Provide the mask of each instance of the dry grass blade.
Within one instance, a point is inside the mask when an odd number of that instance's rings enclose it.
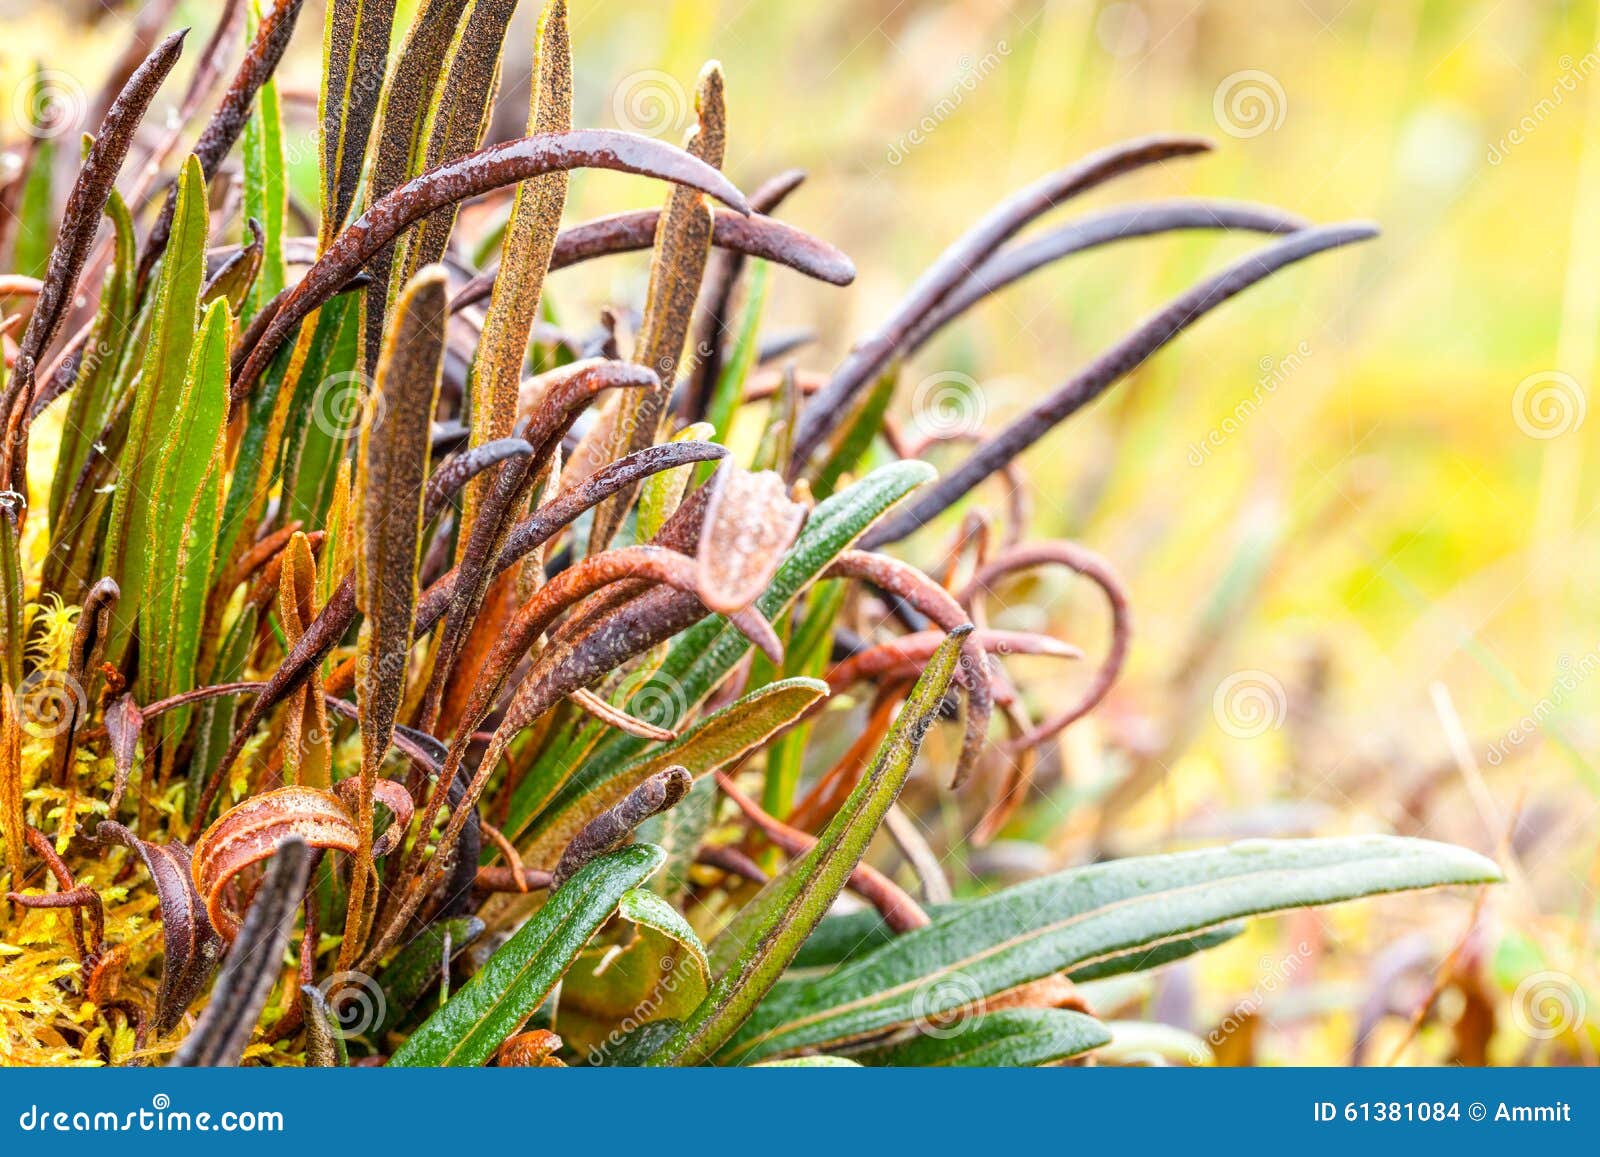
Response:
[[[599,452],[603,461],[611,461],[656,442],[683,355],[712,242],[713,223],[712,208],[701,193],[680,186],[673,189],[658,225],[639,338],[632,359],[652,369],[660,379],[658,386],[630,390],[617,400],[607,446]],[[716,169],[722,166],[726,142],[726,116],[724,84],[720,64],[707,64],[696,90],[697,123],[686,144],[689,153]],[[604,549],[624,520],[632,495],[622,495],[602,505],[595,513],[588,544],[590,554]]]

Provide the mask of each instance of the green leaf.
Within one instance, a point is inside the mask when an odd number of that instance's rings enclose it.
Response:
[[[1117,861],[1064,871],[1003,890],[900,937],[829,976],[786,981],[749,1019],[718,1059],[741,1062],[854,1040],[942,1014],[1027,983],[1198,932],[1249,915],[1414,888],[1494,882],[1502,878],[1494,864],[1473,852],[1427,841],[1382,836],[1292,841],[1247,841],[1225,848]]]
[[[54,174],[57,144],[49,132],[49,126],[35,121],[31,145],[25,155],[27,167],[16,209],[17,223],[11,266],[13,271],[28,276],[43,277],[56,239],[54,224]],[[51,108],[50,96],[43,90],[46,81],[37,68],[32,83],[32,93],[24,107],[34,110]]]
[[[461,917],[431,923],[404,946],[375,979],[384,994],[385,1009],[383,1020],[373,1037],[381,1040],[382,1034],[398,1026],[431,987],[439,981],[446,939],[450,942],[452,959],[482,935],[486,927],[483,921],[473,917]]]
[[[805,615],[790,638],[785,639],[784,674],[822,678],[831,662],[834,624],[848,591],[848,584],[840,580],[826,580],[815,585],[810,592]],[[785,732],[768,747],[763,798],[763,809],[775,816],[786,816],[792,808],[803,768],[804,755],[809,747],[814,722],[806,721]]]
[[[717,961],[731,957],[703,1003],[689,1016],[675,1036],[652,1059],[651,1064],[697,1064],[710,1060],[761,1002],[844,887],[909,774],[924,735],[940,709],[957,666],[961,646],[971,627],[951,632],[932,657],[878,751],[873,764],[831,820],[810,852],[793,860],[734,919],[717,939]]]
[[[884,419],[899,380],[899,365],[895,364],[885,371],[854,406],[849,417],[831,437],[825,447],[823,460],[813,482],[813,493],[822,498],[831,494],[843,476],[857,469],[883,427]]]
[[[549,806],[525,857],[534,865],[553,864],[567,843],[591,820],[615,804],[650,776],[673,764],[681,764],[697,779],[725,766],[765,743],[771,736],[808,711],[817,700],[827,695],[827,685],[816,679],[794,679],[771,684],[703,719],[677,739],[663,744],[646,755],[622,766],[603,778],[596,776],[592,763],[570,781]]]
[[[662,863],[663,853],[652,845],[634,844],[600,857],[585,865],[530,918],[443,1007],[426,1020],[388,1061],[392,1066],[480,1066],[542,1004],[593,934],[616,909],[623,895],[644,882]]]
[[[714,440],[726,444],[750,373],[754,366],[759,349],[759,335],[770,269],[766,261],[755,260],[750,263],[747,294],[735,340],[716,382],[707,410],[707,419],[716,431]],[[712,468],[708,466],[705,473],[708,478]]]
[[[146,548],[152,582],[138,618],[141,642],[139,666],[140,696],[145,703],[195,688],[202,627],[214,564],[225,459],[225,430],[228,407],[228,357],[232,339],[232,320],[226,301],[218,300],[207,310],[166,438],[157,450],[153,492],[160,499],[152,503]],[[182,708],[163,714],[158,725],[165,759],[171,759],[188,723],[192,709]]]
[[[256,220],[263,230],[263,254],[259,272],[247,295],[241,315],[241,322],[248,322],[260,308],[285,287],[285,265],[283,249],[287,207],[286,167],[283,146],[281,106],[275,79],[268,79],[262,86],[243,134],[243,218]],[[260,9],[254,3],[247,43],[253,42]]]
[[[204,275],[208,220],[206,183],[197,158],[191,155],[181,171],[171,234],[162,262],[125,443],[118,461],[121,472],[112,504],[104,567],[122,592],[116,605],[105,658],[114,664],[120,661],[140,609],[165,577],[151,569],[146,548],[151,536],[151,522],[160,503],[156,482],[159,451],[176,419],[197,329],[199,296]]]
[[[868,1066],[925,1067],[1028,1067],[1059,1061],[1111,1043],[1112,1032],[1094,1017],[1068,1010],[1027,1008],[1002,1010],[958,1021],[945,1028],[854,1054],[855,1059]]]
[[[879,518],[914,489],[934,477],[933,467],[919,461],[899,461],[882,467],[839,494],[817,505],[756,607],[770,621],[778,621],[799,593]],[[647,715],[651,688],[662,685],[673,688],[686,711],[697,706],[728,675],[750,647],[750,642],[721,616],[710,616],[685,632],[671,648],[659,672],[629,706],[629,710]],[[532,768],[513,798],[508,822],[502,829],[516,839],[528,826],[551,793],[550,783],[565,780],[575,762],[561,749]],[[603,739],[584,762],[580,778],[585,784],[603,783],[643,750],[648,740],[613,732]]]
[[[357,370],[361,329],[359,302],[355,294],[337,296],[317,312],[313,335],[298,371],[283,436],[280,475],[285,496],[283,522],[299,520],[307,527],[324,528],[340,459],[347,457],[362,407],[364,382]]]
[[[556,1026],[565,1043],[579,1054],[603,1052],[617,1042],[617,1027],[625,1022],[636,1025],[687,1016],[705,996],[710,976],[704,947],[683,916],[652,890],[635,889],[622,896],[618,914],[635,925],[635,935],[622,949],[603,944],[583,951],[563,981]]]

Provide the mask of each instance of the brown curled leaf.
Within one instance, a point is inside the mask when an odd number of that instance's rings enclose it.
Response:
[[[565,848],[552,875],[552,887],[558,887],[589,861],[622,845],[644,821],[675,806],[693,787],[693,777],[682,765],[673,765],[649,777],[614,806],[586,824]]]
[[[878,553],[862,550],[846,550],[826,570],[825,577],[850,578],[865,581],[903,600],[947,632],[971,624],[966,610],[946,590],[912,565]],[[965,783],[985,743],[993,704],[992,674],[985,654],[969,632],[962,640],[962,656],[957,678],[967,687],[968,698],[963,745],[951,783],[953,789]]]
[[[193,1031],[180,1044],[170,1063],[173,1067],[205,1067],[238,1065],[279,973],[282,955],[289,941],[294,919],[307,887],[314,858],[312,849],[299,839],[290,835],[270,852],[271,862],[203,1011]]]
[[[115,842],[132,850],[141,858],[156,890],[160,906],[163,940],[163,968],[152,1025],[158,1033],[170,1032],[199,993],[222,958],[224,944],[209,918],[193,879],[190,848],[179,842],[157,844],[142,840],[121,824],[103,820],[96,829],[99,843]]]
[[[554,171],[582,167],[603,168],[655,177],[700,189],[744,213],[747,207],[742,195],[723,175],[686,153],[650,139],[611,130],[582,130],[517,139],[490,147],[432,169],[383,197],[340,233],[283,302],[234,375],[233,392],[235,405],[247,396],[272,357],[297,325],[341,288],[364,264],[410,225],[442,207],[491,190]]]
[[[501,1067],[565,1067],[564,1063],[555,1055],[564,1045],[562,1038],[550,1030],[537,1029],[519,1033],[507,1039],[501,1046],[496,1056],[496,1066]]]
[[[126,790],[135,761],[140,733],[144,722],[144,716],[131,694],[124,694],[105,709],[104,723],[113,760],[114,775],[112,792],[107,802],[107,813],[114,814]]]
[[[786,551],[791,547],[806,517],[806,507],[790,498],[781,476],[771,471],[751,472],[725,462],[714,475],[697,554],[697,591],[708,609],[727,615],[750,605],[766,588]]]

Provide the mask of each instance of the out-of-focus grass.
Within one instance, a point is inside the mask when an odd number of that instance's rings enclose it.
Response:
[[[789,165],[813,174],[782,215],[842,246],[864,271],[846,292],[774,278],[773,321],[819,331],[819,367],[875,322],[948,240],[1009,189],[1095,147],[1141,132],[1182,129],[1215,137],[1217,154],[1121,182],[1084,203],[1190,193],[1273,202],[1318,221],[1373,217],[1386,231],[1379,242],[1300,266],[1221,311],[1024,459],[1036,532],[1086,541],[1127,575],[1138,617],[1134,661],[1107,709],[1069,734],[1043,797],[1014,832],[1067,859],[1086,855],[1097,820],[1091,798],[1144,750],[1160,783],[1101,834],[1116,852],[1231,834],[1397,828],[1466,842],[1511,860],[1515,876],[1474,921],[1469,897],[1428,898],[1279,922],[1189,971],[1169,972],[1154,1000],[1202,1033],[1254,1008],[1266,1032],[1220,1032],[1223,1059],[1322,1061],[1350,1057],[1363,1003],[1386,991],[1392,1004],[1360,1058],[1389,1060],[1450,951],[1494,996],[1494,1060],[1592,1053],[1600,996],[1594,970],[1600,759],[1590,718],[1600,701],[1599,549],[1589,401],[1600,318],[1600,16],[1581,5],[1426,4],[1413,0],[1289,4],[826,0],[803,4],[581,0],[572,5],[579,121],[677,136],[693,117],[687,92],[705,58],[724,62],[732,107],[727,169],[745,188]],[[952,370],[978,384],[958,419],[992,430],[1195,276],[1243,252],[1249,241],[1208,237],[1130,242],[1042,274],[990,303],[908,366],[898,410],[909,424],[936,418],[914,404],[922,380]],[[5,12],[4,94],[16,91],[33,56],[80,71],[91,95],[109,52],[62,14],[13,1]],[[284,87],[303,156],[295,175],[303,194],[312,189],[311,112],[294,82],[311,85],[320,12],[309,3]],[[639,296],[644,267],[618,261],[560,277],[563,303]],[[1471,986],[1457,986],[1403,1058],[1445,1059]],[[1219,585],[1238,597],[1240,611],[1198,669],[1180,670]],[[504,132],[516,131],[534,6],[526,5],[507,60]],[[586,176],[574,182],[571,217],[633,205],[621,180]],[[1576,1013],[1546,1036],[1524,979],[1546,970]],[[1092,651],[1101,643],[1098,607],[1086,596],[1064,628]],[[1237,717],[1241,685],[1267,713],[1267,727]],[[1259,563],[1259,582],[1227,577],[1240,564]],[[206,30],[210,5],[182,6]]]

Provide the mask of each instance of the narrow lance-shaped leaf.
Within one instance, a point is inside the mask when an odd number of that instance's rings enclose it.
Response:
[[[957,666],[962,642],[971,627],[954,630],[930,661],[877,754],[874,764],[833,818],[810,853],[794,860],[719,935],[740,948],[738,955],[717,978],[705,1001],[684,1023],[676,1035],[651,1060],[652,1064],[701,1064],[712,1059],[777,982],[785,968],[844,887],[909,774],[924,735],[938,713]]]
[[[968,1019],[954,1022],[944,1030],[854,1054],[856,1060],[870,1066],[925,1067],[1029,1067],[1052,1063],[1096,1049],[1111,1042],[1112,1032],[1094,1017],[1068,1010],[1049,1008],[1022,1008],[973,1015]]]
[[[232,322],[226,301],[218,300],[207,311],[164,442],[157,448],[146,548],[149,580],[145,604],[140,610],[140,699],[147,703],[192,689],[196,684],[203,621],[212,579],[224,469],[228,350],[232,337]],[[191,717],[188,707],[165,713],[160,722],[163,758],[170,761]]]
[[[319,250],[323,250],[347,217],[358,191],[371,130],[381,99],[391,30],[396,6],[394,0],[351,0],[328,3],[324,30],[322,83],[319,93],[319,132],[321,140],[321,181],[322,205],[318,241]]]
[[[368,182],[368,204],[376,204],[415,175],[416,160],[425,154],[424,134],[435,91],[444,74],[446,59],[468,0],[424,0],[409,29],[382,96]],[[385,333],[395,252],[392,236],[375,249],[366,265],[370,279],[365,295],[364,369],[370,374],[374,371]]]
[[[291,694],[284,720],[283,745],[284,773],[287,782],[325,789],[331,785],[331,745],[327,712],[322,688],[314,679]],[[278,595],[278,616],[288,645],[296,644],[316,615],[316,580],[315,565],[308,538],[296,531],[283,552]]]
[[[623,895],[642,884],[661,864],[664,853],[649,844],[633,844],[590,862],[551,897],[485,964],[470,981],[408,1038],[388,1063],[399,1066],[479,1066],[488,1060],[499,1046],[542,1003],[600,925],[612,915]]]
[[[120,472],[107,531],[104,568],[123,592],[116,609],[106,658],[115,665],[126,648],[137,614],[151,596],[151,573],[147,551],[153,520],[160,501],[156,485],[160,449],[175,419],[186,380],[188,362],[197,329],[199,294],[204,273],[208,219],[205,182],[198,160],[191,155],[180,176],[167,257],[162,266],[126,438],[118,463]]]
[[[99,841],[119,843],[137,853],[147,870],[159,899],[163,939],[163,965],[153,1025],[157,1032],[170,1032],[196,997],[222,957],[223,942],[210,921],[192,877],[190,848],[179,842],[157,844],[140,839],[121,824],[105,821],[96,829]]]
[[[500,267],[486,315],[472,380],[471,432],[473,446],[511,435],[517,412],[518,392],[530,336],[566,199],[568,173],[560,170],[519,184],[501,247]],[[536,63],[527,133],[565,132],[572,128],[572,61],[565,0],[549,0],[540,18],[536,42]],[[488,484],[471,482],[466,489],[458,542],[465,543]]]
[[[371,853],[372,793],[392,732],[404,690],[407,656],[412,640],[421,529],[432,420],[438,394],[442,364],[447,297],[445,270],[435,266],[422,271],[403,291],[363,421],[358,490],[362,497],[362,542],[357,578],[358,604],[364,616],[360,639],[361,674],[357,686],[362,742],[358,822],[362,842],[353,869],[341,967],[347,967],[359,949],[367,918],[364,910]]]
[[[459,25],[434,100],[420,167],[430,169],[458,159],[481,147],[497,87],[505,37],[518,0],[472,0]],[[443,259],[456,218],[456,202],[450,202],[434,210],[406,240],[402,279],[409,279],[424,266]]]
[[[710,250],[713,223],[712,210],[706,199],[692,188],[674,187],[659,222],[640,334],[633,360],[654,370],[661,384],[629,391],[617,399],[603,460],[608,462],[655,442],[678,372]],[[697,123],[685,145],[690,154],[719,169],[722,165],[726,144],[725,92],[721,65],[714,61],[703,69],[696,91]],[[591,555],[605,548],[622,522],[633,496],[629,494],[613,498],[596,510],[587,548]]]
[[[282,115],[276,81],[268,79],[261,87],[253,110],[244,128],[242,147],[243,156],[244,218],[261,224],[263,246],[260,270],[246,297],[240,320],[245,324],[269,301],[283,289],[285,282],[283,239],[286,227],[287,197],[287,167],[284,156]],[[330,4],[330,10],[341,5]]]
[[[936,1017],[1024,984],[1259,913],[1420,887],[1493,882],[1501,877],[1496,866],[1475,853],[1432,842],[1381,837],[1248,842],[1226,848],[1117,861],[1045,876],[964,905],[925,928],[905,934],[826,977],[784,983],[750,1018],[720,1056],[724,1060],[745,1060],[790,1053],[861,1038],[921,1018]]]
[[[26,493],[27,415],[35,385],[34,376],[39,361],[58,336],[74,297],[107,201],[141,121],[159,87],[179,57],[185,33],[168,36],[133,73],[107,111],[77,177],[63,213],[61,229],[28,324],[18,344],[12,377],[0,399],[0,422],[4,422],[4,441],[0,443],[0,475],[9,490]]]

